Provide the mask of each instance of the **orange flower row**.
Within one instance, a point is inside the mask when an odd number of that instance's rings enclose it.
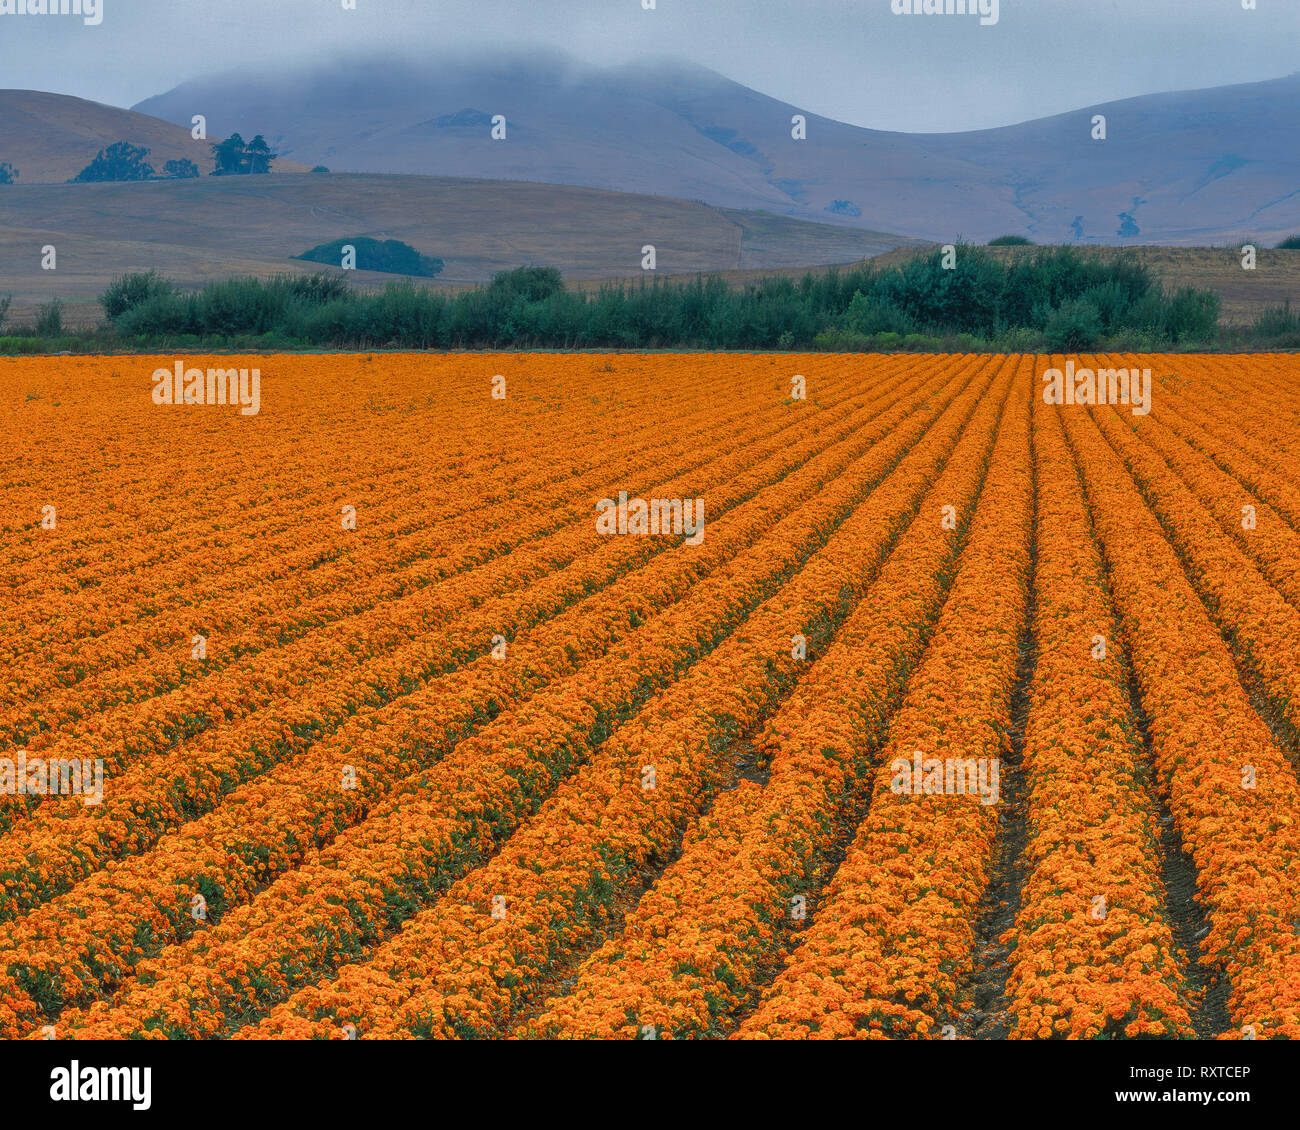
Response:
[[[1233,659],[1136,487],[1089,413],[1062,413],[1081,470],[1097,533],[1111,570],[1111,586],[1151,730],[1159,781],[1186,850],[1196,864],[1199,895],[1212,927],[1201,944],[1204,960],[1231,984],[1229,1007],[1239,1036],[1300,1036],[1300,938],[1294,926],[1300,919],[1300,795],[1294,771],[1253,709],[1238,679]]]
[[[1224,364],[1220,359],[1197,361],[1179,358],[1178,371],[1161,386],[1152,414],[1286,517],[1293,527],[1300,527],[1300,444],[1296,438],[1300,422],[1277,413],[1277,392],[1287,386],[1288,373],[1294,373],[1294,359],[1263,359],[1250,365],[1234,365],[1234,375],[1241,385],[1227,394],[1207,392],[1205,375]],[[1244,427],[1241,415],[1256,399],[1270,408],[1264,418],[1252,411],[1249,425]],[[1252,378],[1257,369],[1264,374],[1261,382]]]
[[[14,702],[0,717],[0,727],[18,727],[23,719],[38,718],[46,731],[72,714],[82,717],[120,701],[136,701],[180,684],[196,670],[188,661],[190,633],[201,625],[215,640],[206,671],[275,642],[288,643],[310,630],[430,582],[430,557],[448,545],[460,545],[523,515],[554,506],[557,490],[583,502],[585,517],[592,492],[603,493],[615,468],[599,467],[575,482],[561,460],[536,468],[534,453],[520,453],[512,463],[487,455],[453,464],[434,481],[419,463],[368,479],[365,489],[331,481],[329,489],[343,499],[367,499],[361,531],[382,530],[383,539],[367,538],[364,556],[353,552],[355,541],[338,537],[338,517],[310,499],[318,484],[300,485],[269,501],[267,520],[257,521],[253,501],[229,520],[239,526],[185,537],[172,530],[167,537],[173,556],[164,563],[135,556],[132,572],[118,581],[135,587],[121,591],[111,583],[70,578],[77,588],[51,601],[47,573],[33,609],[23,611],[30,650],[22,663],[12,662],[8,683]],[[729,419],[706,407],[680,422],[670,442],[687,453],[703,445],[714,452],[727,429],[754,418],[740,409]],[[45,630],[62,633],[92,620],[87,601],[119,613],[116,628],[36,650],[39,614],[50,617]],[[619,446],[621,461],[667,445],[657,422],[624,439]],[[608,440],[606,420],[562,440],[583,449]],[[179,598],[171,610],[138,623],[160,590],[176,589]],[[311,569],[310,586],[284,585],[284,578]],[[421,493],[446,505],[412,508],[410,498]],[[640,481],[640,470],[626,473],[627,481]],[[191,545],[197,540],[203,543],[199,561]],[[44,693],[50,686],[64,688],[54,697]],[[19,729],[14,739],[21,745],[27,734]],[[268,577],[267,561],[274,561],[274,575]]]
[[[108,762],[108,771],[118,770],[129,756],[175,745],[224,722],[245,718],[274,703],[283,690],[283,671],[294,670],[300,687],[310,685],[318,676],[331,677],[341,664],[356,664],[357,647],[350,636],[340,636],[341,627],[366,640],[366,650],[375,655],[405,642],[457,608],[542,576],[570,559],[545,552],[553,548],[549,540],[494,562],[490,559],[528,539],[546,535],[558,525],[576,547],[597,544],[591,521],[592,492],[607,488],[609,474],[650,475],[642,461],[629,459],[580,479],[565,506],[550,501],[530,508],[527,499],[509,501],[500,508],[500,517],[468,515],[459,525],[440,533],[456,549],[442,554],[437,566],[425,566],[423,572],[446,579],[441,589],[429,585],[428,578],[409,597],[378,606],[354,621],[327,624],[291,646],[240,659],[237,664],[141,705],[125,703],[106,715],[94,715],[31,745],[45,756],[69,756],[68,750],[92,748]],[[707,467],[699,468],[699,446],[689,434],[675,437],[670,447],[678,471],[714,472],[728,449],[724,446]],[[769,432],[755,439],[751,458],[789,443],[790,424],[782,413],[774,413]],[[34,806],[37,797],[0,798],[0,811],[13,821]],[[273,736],[246,740],[245,748],[274,745]],[[508,539],[491,533],[494,523],[505,520]],[[369,697],[369,679],[351,680]],[[486,561],[492,567],[485,571],[469,572]],[[657,473],[672,477],[671,462]],[[155,738],[152,742],[140,740],[141,730]],[[562,522],[567,515],[573,524],[565,532]],[[115,733],[120,743],[104,747]],[[312,727],[310,716],[299,727]]]
[[[1037,655],[1025,741],[1024,771],[1028,797],[1028,837],[1023,858],[1026,875],[1016,924],[1007,993],[1012,1003],[1013,1035],[1026,1038],[1081,1037],[1194,1036],[1176,945],[1162,911],[1164,895],[1158,845],[1158,813],[1145,783],[1144,752],[1128,698],[1120,640],[1074,462],[1064,442],[1058,411],[1038,402],[1035,407],[1034,447],[1037,473],[1037,552],[1034,626]]]
[[[123,379],[109,380],[103,369],[127,364],[142,374],[162,358],[136,357],[129,361],[75,358],[60,362],[20,361],[8,363],[0,374],[0,392],[21,405],[41,443],[28,445],[13,490],[19,510],[2,517],[23,532],[17,539],[0,527],[14,578],[26,576],[38,599],[66,578],[74,593],[113,578],[122,560],[150,563],[168,559],[172,537],[188,541],[225,533],[235,515],[265,535],[280,528],[267,520],[286,517],[278,500],[298,496],[326,473],[331,484],[360,487],[415,466],[440,474],[455,467],[527,466],[541,440],[560,446],[576,439],[565,417],[523,396],[512,403],[511,412],[532,433],[523,444],[502,433],[500,412],[483,408],[484,385],[467,390],[463,364],[455,359],[424,356],[413,359],[335,358],[267,357],[221,360],[220,365],[257,365],[305,384],[310,404],[296,403],[283,423],[309,417],[313,427],[241,428],[237,436],[239,462],[257,468],[253,478],[224,474],[219,493],[159,490],[160,483],[192,482],[195,461],[228,458],[232,435],[215,416],[160,413],[123,394]],[[571,399],[617,397],[638,421],[657,398],[652,382],[630,382],[625,371],[610,377],[592,357],[564,359]],[[75,491],[60,491],[85,519],[64,528],[56,539],[30,537],[31,515],[38,515],[51,481],[76,485]],[[384,426],[382,446],[336,466],[321,455],[354,455],[362,401],[366,412],[401,412],[401,424]],[[710,410],[712,397],[696,383],[680,381],[674,400],[693,414]],[[444,439],[451,459],[434,467],[428,458],[429,439]],[[47,408],[56,397],[35,387],[61,376],[60,413]],[[101,425],[83,432],[68,426],[67,407]],[[376,402],[397,377],[406,395],[398,402]],[[425,405],[415,405],[421,376],[437,384]],[[102,429],[116,422],[131,438],[105,436]],[[482,371],[505,360],[484,356]],[[445,402],[455,407],[450,419],[438,410]],[[196,550],[194,564],[203,566],[203,552]],[[616,420],[604,419],[605,437]],[[550,368],[530,358],[529,368]],[[187,442],[197,432],[202,443]]]
[[[1156,418],[1144,421],[1137,436],[1152,448],[1180,478],[1217,522],[1221,529],[1293,607],[1300,608],[1300,536],[1288,523],[1286,517],[1255,496],[1237,479],[1222,469]]]
[[[831,424],[830,435],[846,437],[813,456],[826,437],[814,436],[744,473],[715,496],[728,504],[745,501],[710,524],[708,537],[700,547],[679,546],[616,588],[585,603],[538,648],[524,649],[513,663],[525,674],[588,659],[637,623],[645,622],[617,650],[530,699],[519,715],[505,715],[458,746],[453,754],[407,782],[363,824],[210,931],[142,966],[140,980],[110,1013],[101,1008],[67,1022],[77,1031],[132,1031],[165,1021],[179,1032],[207,1031],[276,994],[388,929],[405,908],[467,866],[494,840],[524,819],[610,723],[728,630],[756,600],[817,543],[850,500],[869,489],[925,430],[936,410],[915,410],[928,385],[871,422],[854,417]],[[450,728],[434,710],[440,696],[416,697],[402,713],[401,729],[378,747],[389,760],[446,740]],[[327,793],[310,799],[305,788],[294,793],[293,808],[326,815],[338,802]],[[174,1004],[159,1014],[155,1001],[193,1000],[179,1021]],[[640,539],[615,539],[608,552],[630,553]],[[286,825],[291,843],[297,817],[285,813],[273,823]],[[511,700],[498,690],[479,705]],[[834,484],[806,504],[801,501],[827,483]],[[772,517],[793,510],[791,514],[771,530]],[[196,835],[194,852],[213,837]]]
[[[343,968],[335,979],[298,993],[243,1038],[332,1034],[348,1022],[364,1035],[493,1035],[507,1030],[515,1011],[539,984],[611,923],[628,891],[734,772],[732,740],[754,727],[805,671],[789,642],[802,635],[815,647],[866,593],[874,574],[925,493],[925,484],[944,461],[989,384],[991,373],[985,368],[868,500],[857,506],[816,555],[724,643],[643,709],[638,718],[618,731],[486,865],[466,876],[367,961]]]
[[[844,822],[851,819],[852,801],[887,736],[887,721],[920,654],[956,568],[957,554],[985,476],[999,416],[1012,378],[1009,370],[983,398],[954,452],[864,598],[811,671],[766,725],[756,744],[771,775],[762,788],[747,781],[722,796],[686,839],[681,856],[643,897],[625,924],[579,969],[571,989],[551,1000],[538,1018],[520,1030],[520,1035],[575,1038],[641,1037],[648,1027],[659,1039],[724,1035],[756,994],[755,979],[811,911]],[[956,530],[947,529],[939,517],[947,504],[964,518]],[[918,466],[921,487],[933,475]]]
[[[787,965],[735,1033],[741,1038],[873,1038],[926,1035],[967,1008],[976,912],[990,879],[1010,726],[1019,644],[1026,617],[1033,493],[1029,438],[1029,403],[1033,388],[1032,361],[1025,362],[1000,427],[993,458],[957,576],[924,657],[889,728],[890,737],[866,817]]]
[[[473,529],[456,530],[455,547],[427,570],[448,576],[344,624],[331,624],[294,645],[244,659],[236,666],[137,709],[124,705],[111,715],[122,735],[122,747],[110,747],[110,769],[119,767],[129,740],[132,753],[150,750],[133,732],[148,726],[165,752],[143,760],[112,784],[110,806],[81,814],[70,825],[58,811],[31,832],[36,839],[55,827],[62,839],[30,847],[20,841],[4,842],[13,860],[60,858],[66,875],[87,875],[101,859],[144,849],[170,826],[142,796],[159,797],[170,812],[196,816],[241,782],[302,749],[354,711],[409,692],[411,683],[486,650],[494,633],[511,633],[529,625],[528,608],[506,594],[540,581],[601,544],[591,518],[592,491],[602,483],[582,479],[578,495],[562,504],[528,509],[512,526],[514,540],[539,539],[504,556],[492,536],[472,538]],[[669,478],[663,490],[692,490],[701,479],[726,481],[766,456],[776,459],[764,478],[739,480],[739,498],[797,465],[796,426],[780,417],[739,452],[725,445],[702,466],[691,436],[675,439],[670,460],[647,471],[637,461],[608,466],[596,474],[663,474]],[[61,889],[58,875],[47,875],[24,891],[22,863],[0,877],[14,900],[6,909],[10,915]],[[102,742],[102,716],[64,735],[46,755],[56,756],[90,739]],[[854,401],[855,414],[835,409],[831,434],[852,434],[871,411]],[[125,805],[137,838],[101,835],[103,828],[117,829],[113,804]],[[298,673],[299,699],[288,716],[278,704],[289,670]],[[630,563],[645,559],[665,543],[656,540],[618,547]],[[223,716],[198,694],[205,689],[220,701],[233,704],[224,717],[236,727],[218,725]],[[474,618],[447,621],[459,608],[474,608],[489,597],[499,598]],[[174,741],[197,734],[201,740],[186,745],[183,759],[169,751]],[[726,505],[729,494],[715,494],[715,505]],[[32,798],[12,797],[13,808]],[[341,627],[365,640],[363,648]],[[448,630],[431,636],[439,624]]]
[[[1131,472],[1152,512],[1163,526],[1201,596],[1244,663],[1258,674],[1264,690],[1294,733],[1300,729],[1300,610],[1289,604],[1250,557],[1224,532],[1216,518],[1156,452],[1109,412],[1099,412],[1095,421]],[[1261,530],[1256,509],[1254,529],[1241,531],[1260,557],[1267,557],[1270,544],[1277,546],[1290,531],[1270,515]],[[1256,505],[1254,498],[1238,487],[1235,509],[1238,528],[1249,521],[1242,507]],[[1277,567],[1283,577],[1293,578],[1299,562],[1292,560],[1289,568],[1280,561]],[[1221,511],[1231,503],[1221,502]]]

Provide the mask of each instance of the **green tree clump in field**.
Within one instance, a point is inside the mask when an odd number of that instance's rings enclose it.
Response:
[[[51,301],[42,305],[38,309],[35,324],[35,332],[37,336],[49,339],[56,338],[61,335],[63,328],[62,303],[56,298]]]
[[[173,179],[192,179],[200,176],[200,170],[194,162],[188,159],[180,159],[176,160],[168,160],[164,165],[164,176]]]
[[[152,300],[170,298],[178,292],[176,286],[154,269],[147,272],[130,273],[115,278],[101,297],[100,302],[110,320],[116,320],[119,316]]]
[[[348,246],[355,248],[355,269],[427,277],[435,277],[443,270],[444,264],[441,259],[424,255],[406,243],[396,240],[381,240],[363,236],[342,238],[313,248],[294,258],[335,266],[343,266],[344,248]]]
[[[1102,332],[1100,312],[1095,304],[1085,299],[1077,299],[1064,303],[1049,319],[1043,331],[1046,344],[1055,352],[1071,352],[1095,348],[1100,339]]]
[[[150,149],[133,145],[124,141],[120,141],[98,152],[94,160],[68,183],[121,182],[149,180],[155,176],[154,168],[146,161]]]
[[[992,247],[1005,246],[1035,246],[1034,242],[1025,237],[1017,235],[1005,235],[988,241],[988,246]]]
[[[13,167],[11,163],[5,161],[0,163],[0,185],[13,184],[18,179],[19,171]]]
[[[1293,310],[1289,299],[1280,306],[1267,307],[1257,318],[1253,329],[1256,336],[1273,344],[1288,347],[1300,346],[1300,310]]]
[[[495,274],[488,287],[488,291],[491,295],[511,300],[518,299],[528,302],[542,302],[562,292],[564,288],[561,272],[557,268],[530,265]]]
[[[1300,250],[1300,233],[1286,238],[1277,245],[1277,249],[1282,250]]]

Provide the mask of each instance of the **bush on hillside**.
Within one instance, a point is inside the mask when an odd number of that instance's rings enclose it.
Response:
[[[200,170],[194,162],[188,159],[180,159],[176,160],[168,160],[164,165],[164,177],[172,179],[191,179],[200,177]]]
[[[350,245],[355,248],[356,260],[355,269],[422,277],[436,277],[445,266],[441,259],[424,255],[406,243],[396,240],[380,240],[363,236],[342,238],[316,247],[295,257],[302,260],[340,267],[343,262],[343,248]]]

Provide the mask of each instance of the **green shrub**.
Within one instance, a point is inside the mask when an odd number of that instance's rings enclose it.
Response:
[[[940,352],[942,345],[941,340],[933,336],[918,333],[904,335],[899,345],[904,350],[916,352]]]
[[[38,355],[46,352],[49,348],[49,342],[29,332],[0,337],[0,355]]]
[[[172,179],[193,179],[200,177],[200,171],[197,165],[189,159],[182,158],[166,161],[164,165],[164,177]]]
[[[900,335],[917,330],[915,321],[890,300],[873,302],[859,290],[850,303],[845,320],[846,327],[853,333],[868,336],[889,333]]]
[[[1025,327],[1015,327],[1006,331],[997,338],[996,345],[1000,352],[1013,353],[1036,353],[1042,350],[1045,344],[1043,335],[1040,331]]]
[[[1221,302],[1217,294],[1183,287],[1174,295],[1167,299],[1161,328],[1166,338],[1175,343],[1191,341],[1209,341],[1214,337],[1218,322]]]
[[[1053,352],[1073,352],[1094,348],[1100,339],[1102,330],[1100,313],[1093,303],[1084,299],[1076,299],[1063,304],[1049,320],[1042,333],[1046,343]]]
[[[562,274],[557,268],[527,265],[508,271],[500,272],[494,275],[488,287],[488,293],[495,297],[520,298],[527,302],[541,302],[563,291],[564,287]]]
[[[1035,246],[1034,242],[1025,237],[1017,235],[1007,235],[990,240],[987,245],[991,247],[1008,246]]]
[[[1293,311],[1289,299],[1281,306],[1269,307],[1258,317],[1253,327],[1254,333],[1263,338],[1277,338],[1286,335],[1300,333],[1300,311]]]
[[[124,313],[154,298],[173,296],[176,291],[175,284],[161,275],[155,269],[147,272],[128,273],[114,279],[99,300],[111,322],[115,321]]]
[[[192,296],[182,296],[167,294],[156,294],[123,310],[112,322],[119,335],[138,336],[146,340],[156,337],[193,334],[195,301]]]
[[[48,339],[60,337],[63,330],[62,303],[56,298],[51,301],[42,305],[38,309],[34,328],[37,336]]]
[[[1300,250],[1300,233],[1286,238],[1277,245],[1277,249],[1286,250]]]
[[[309,275],[289,276],[278,276],[270,285],[282,285],[292,297],[302,300],[312,305],[321,305],[331,302],[352,297],[352,292],[343,277],[322,272]]]

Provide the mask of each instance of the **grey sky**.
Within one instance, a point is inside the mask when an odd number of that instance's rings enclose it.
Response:
[[[242,64],[275,67],[289,61],[378,48],[432,56],[442,47],[548,44],[598,64],[661,56],[684,57],[812,112],[873,128],[928,131],[970,129],[1005,124],[1132,95],[1274,78],[1300,69],[1300,0],[1258,0],[1258,10],[1242,10],[1242,0],[1001,0],[997,26],[980,26],[978,17],[893,15],[890,0],[657,0],[654,11],[642,10],[642,0],[356,0],[356,10],[343,10],[342,0],[102,0],[103,21],[90,27],[74,16],[0,15],[0,87],[38,88],[126,106],[189,79]]]

